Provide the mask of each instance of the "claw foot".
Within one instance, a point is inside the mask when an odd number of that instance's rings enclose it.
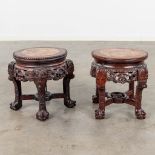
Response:
[[[145,119],[146,114],[143,109],[137,109],[135,110],[135,114],[137,118],[138,119]]]
[[[66,100],[64,103],[65,106],[69,108],[74,108],[72,107],[76,106],[76,101],[69,99],[70,100]]]
[[[49,113],[45,110],[41,110],[37,112],[36,117],[38,120],[43,121],[44,121],[49,118]]]
[[[95,95],[93,95],[92,98],[92,102],[96,104],[99,103],[99,98]]]
[[[95,110],[95,118],[98,119],[104,119],[105,115],[105,111],[98,109],[99,110]]]
[[[15,101],[11,103],[10,106],[11,109],[16,111],[20,109],[22,107],[22,103],[21,102],[17,102]]]

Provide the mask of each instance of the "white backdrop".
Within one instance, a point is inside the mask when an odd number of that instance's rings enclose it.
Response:
[[[155,4],[154,0],[0,0],[0,40],[141,40],[155,40]]]

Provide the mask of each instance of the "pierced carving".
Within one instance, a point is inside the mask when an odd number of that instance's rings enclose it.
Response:
[[[116,83],[122,83],[123,84],[127,82],[134,81],[136,80],[137,76],[137,71],[135,70],[129,71],[125,72],[127,71],[123,72],[119,72],[119,70],[115,71],[117,70],[110,69],[106,69],[107,75],[107,79],[108,81],[112,81]]]
[[[145,117],[146,113],[142,110],[141,106],[142,94],[142,90],[147,87],[148,72],[146,64],[141,64],[136,66],[135,63],[132,68],[130,65],[130,68],[125,68],[125,65],[118,68],[117,66],[115,67],[118,64],[114,64],[111,68],[107,65],[94,62],[93,62],[91,66],[91,70],[90,72],[91,76],[96,78],[96,85],[98,89],[96,89],[96,94],[93,98],[93,103],[99,103],[99,107],[100,108],[95,111],[95,115],[96,119],[103,119],[105,114],[105,106],[107,106],[113,103],[126,103],[130,105],[135,106],[135,114],[138,120],[139,119],[145,119]],[[106,80],[108,81],[112,81],[116,83],[122,83],[120,84],[129,83],[129,89],[128,91],[124,93],[120,92],[113,92],[111,93],[105,92],[105,84]],[[138,81],[136,89],[136,93],[134,95],[134,81]]]
[[[10,108],[14,110],[17,110],[22,107],[22,100],[26,100],[33,99],[39,101],[39,109],[37,113],[36,114],[36,118],[39,120],[44,121],[49,118],[49,114],[46,108],[46,103],[47,99],[48,101],[55,98],[64,98],[64,102],[65,106],[69,108],[73,108],[76,104],[75,105],[76,101],[71,100],[70,95],[70,88],[69,90],[70,81],[74,76],[73,72],[74,70],[74,66],[72,61],[67,59],[64,63],[63,61],[62,64],[56,63],[55,66],[50,66],[40,65],[29,67],[25,64],[23,64],[24,68],[15,63],[17,62],[11,62],[8,66],[9,80],[13,81],[15,89],[15,100],[14,102],[10,104]],[[46,85],[46,81],[49,80],[57,80],[61,79],[64,78],[63,83],[63,93],[54,93],[56,94],[47,93]],[[32,95],[34,94],[26,95],[22,95],[21,90],[21,81],[25,82],[28,81],[34,81],[38,90],[38,95]]]
[[[23,67],[25,68],[20,68],[15,65],[17,63],[13,62],[9,63],[8,67],[9,79],[16,78],[16,80],[23,81],[32,81],[39,78],[40,79],[44,79],[44,78],[48,80],[58,80],[63,78],[67,75],[74,76],[73,73],[74,69],[74,65],[72,61],[68,59],[64,63],[56,67],[43,67],[33,68],[29,68]]]
[[[129,83],[131,81],[137,81],[137,78],[141,78],[141,80],[146,80],[148,77],[147,67],[146,64],[142,64],[132,68],[109,68],[104,66],[104,65],[93,62],[91,66],[91,71],[90,73],[92,77],[96,77],[96,72],[98,67],[102,67],[106,73],[107,79],[108,81],[112,81],[116,83],[121,83],[123,84],[128,82]]]
[[[58,80],[64,78],[68,73],[67,66],[64,64],[58,67],[42,67],[31,69],[33,68],[28,69],[30,68],[19,68],[15,66],[14,69],[13,74],[15,75],[13,75],[17,80],[22,81],[34,81],[32,80],[37,79],[39,78],[44,79],[44,78],[48,80]],[[10,70],[12,69],[11,67]]]

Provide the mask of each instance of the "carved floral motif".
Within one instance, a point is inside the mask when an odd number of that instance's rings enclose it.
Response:
[[[9,63],[8,68],[9,80],[13,81],[15,89],[15,101],[10,104],[10,108],[14,110],[19,110],[22,106],[22,100],[29,99],[34,99],[39,101],[39,110],[36,115],[36,118],[39,120],[44,121],[49,118],[49,114],[46,108],[46,101],[49,100],[48,101],[55,98],[64,98],[64,105],[69,108],[73,108],[76,104],[75,105],[76,101],[70,99],[70,81],[74,76],[73,72],[74,70],[74,66],[72,61],[71,60],[67,60],[61,64],[57,64],[54,66],[46,66],[44,67],[43,65],[31,67],[26,67],[28,66],[23,67],[16,65],[16,62],[13,62]],[[46,100],[47,91],[46,84],[47,80],[57,80],[62,79],[63,77],[63,93],[57,93],[53,94],[49,93]],[[34,81],[38,90],[38,94],[36,95],[31,94],[29,95],[22,95],[21,88],[21,81]]]
[[[33,81],[35,79],[44,79],[44,78],[48,80],[58,80],[64,78],[66,75],[73,74],[74,68],[73,62],[70,60],[66,60],[64,64],[57,66],[59,67],[46,67],[30,68],[18,68],[15,64],[15,62],[11,62],[8,66],[9,79],[11,80],[13,77],[20,81]]]
[[[146,112],[145,114],[144,110],[141,107],[142,93],[143,89],[147,87],[147,83],[148,75],[147,65],[142,63],[143,64],[137,64],[137,66],[134,66],[129,68],[125,68],[125,65],[120,68],[115,67],[111,68],[103,64],[100,64],[93,62],[91,66],[91,73],[90,71],[91,76],[96,78],[96,85],[97,87],[95,96],[93,96],[93,103],[99,103],[99,108],[95,111],[95,115],[96,119],[103,119],[105,114],[105,106],[107,106],[113,103],[127,103],[127,104],[135,106],[135,112],[137,119],[145,119]],[[112,81],[116,83],[120,83],[124,84],[125,83],[129,83],[129,90],[128,91],[124,93],[120,92],[116,92],[108,93],[110,92],[105,92],[105,89],[100,90],[100,88],[105,88],[105,84],[106,80],[108,81]],[[136,92],[134,89],[134,81],[138,81],[137,82]],[[130,85],[133,84],[132,87]],[[131,93],[133,94],[131,97]],[[135,96],[134,94],[135,91]]]
[[[104,71],[105,71],[107,75],[107,79],[108,81],[112,81],[116,83],[121,83],[123,84],[127,82],[129,83],[131,81],[137,81],[137,78],[141,77],[141,80],[146,80],[148,78],[147,67],[145,64],[142,64],[132,68],[110,68],[103,66],[105,65],[98,64],[94,62],[93,62],[91,66],[91,71],[90,73],[92,77],[96,77],[96,72],[97,68],[101,68],[101,66]]]

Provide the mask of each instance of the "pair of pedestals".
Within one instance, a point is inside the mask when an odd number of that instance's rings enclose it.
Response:
[[[67,50],[60,48],[45,48],[31,48],[18,51],[14,52],[13,56],[15,60],[8,65],[9,80],[13,81],[15,89],[15,100],[10,104],[10,108],[14,110],[19,110],[22,106],[22,100],[35,100],[39,101],[39,109],[36,115],[36,118],[43,121],[49,118],[49,114],[46,108],[46,101],[57,98],[64,98],[64,105],[69,108],[73,108],[77,103],[70,98],[70,80],[74,78],[74,65],[72,61],[66,58],[67,54]],[[105,107],[113,103],[126,103],[135,106],[135,113],[138,119],[145,119],[145,113],[141,107],[142,92],[143,88],[146,88],[147,84],[148,73],[146,64],[144,62],[148,55],[147,52],[131,49],[100,49],[92,52],[92,54],[94,61],[91,66],[91,76],[96,77],[96,93],[93,97],[93,103],[99,103],[99,108],[95,111],[95,115],[96,119],[103,119],[105,115]],[[129,89],[124,93],[120,92],[116,92],[108,93],[105,89],[105,85],[107,81],[112,81],[116,83],[129,83]],[[48,80],[58,80],[63,78],[63,93],[57,93],[53,94],[47,91],[46,85]],[[25,82],[28,81],[33,81],[37,88],[38,92],[35,96],[34,94],[24,95],[22,94],[21,81]],[[134,85],[135,81],[137,81],[136,91],[135,92]]]

